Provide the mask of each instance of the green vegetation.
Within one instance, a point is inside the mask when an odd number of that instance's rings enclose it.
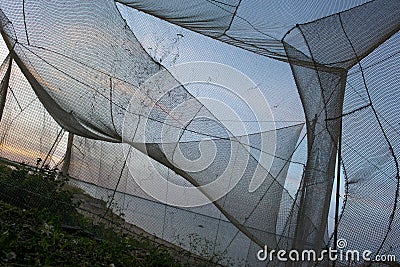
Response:
[[[136,239],[108,228],[100,224],[96,225],[76,211],[80,203],[74,203],[72,190],[65,190],[65,180],[57,181],[55,172],[47,170],[38,170],[21,167],[15,169],[0,164],[0,266],[7,266],[180,266],[173,258],[167,249],[143,239]]]

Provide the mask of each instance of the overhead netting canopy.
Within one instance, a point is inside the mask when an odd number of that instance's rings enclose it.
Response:
[[[348,1],[222,1],[206,0],[184,1],[113,1],[109,0],[77,1],[1,0],[0,21],[1,33],[9,52],[0,69],[1,157],[36,164],[37,157],[43,160],[42,165],[57,166],[70,175],[75,183],[97,197],[107,199],[124,211],[127,220],[164,239],[190,249],[194,236],[206,241],[207,253],[237,257],[250,266],[266,264],[256,259],[257,251],[265,245],[272,249],[321,249],[334,243],[328,219],[335,177],[342,175],[346,181],[339,224],[332,226],[339,237],[346,239],[351,249],[371,250],[374,255],[389,253],[400,256],[398,234],[399,156],[399,54],[400,0]],[[139,37],[146,20],[137,23],[138,11],[179,26],[195,40],[222,42],[236,47],[225,46],[212,56],[225,51],[238,51],[227,55],[245,62],[247,57],[255,60],[250,72],[267,72],[271,59],[281,61],[292,71],[294,83],[280,82],[281,88],[260,89],[265,98],[272,97],[272,111],[261,102],[249,108],[237,102],[215,84],[211,73],[205,87],[187,85],[179,74],[167,69],[151,55],[147,46]],[[238,121],[232,121],[228,111],[218,112],[217,105],[203,100],[211,97],[227,105],[238,115]],[[162,193],[156,197],[144,189],[150,184]],[[292,178],[294,165],[304,167],[304,173]],[[251,113],[267,110],[264,121]],[[247,85],[246,94],[256,98],[250,91],[259,85]],[[285,104],[276,100],[280,94],[291,100]],[[198,97],[196,90],[204,92],[212,88],[208,96]],[[240,95],[240,89],[230,88],[232,95]],[[295,155],[303,144],[302,159]],[[187,72],[194,77],[199,74],[188,67]],[[303,109],[287,116],[297,105]],[[180,186],[188,189],[178,193],[175,189]],[[228,79],[233,84],[237,82],[232,74]],[[291,178],[296,180],[294,188],[290,188]],[[306,140],[301,132],[306,124]],[[285,89],[292,85],[298,92]],[[271,266],[286,264],[272,261]],[[274,122],[273,114],[281,120]],[[71,136],[67,142],[65,131]],[[353,227],[361,221],[365,225]]]
[[[288,60],[281,40],[286,32],[292,28],[295,24],[309,22],[331,14],[345,10],[368,1],[348,1],[338,2],[313,0],[299,1],[292,1],[288,0],[280,1],[250,1],[246,0],[218,1],[214,0],[176,1],[161,2],[155,0],[147,1],[132,1],[116,0],[118,2],[180,26],[210,37],[256,53],[262,55],[271,57],[282,60]]]

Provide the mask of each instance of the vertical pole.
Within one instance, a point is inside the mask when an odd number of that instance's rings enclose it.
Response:
[[[71,158],[72,149],[74,134],[70,132],[69,131],[67,147],[65,156],[63,165],[61,171],[63,176],[67,176],[70,164]]]
[[[46,164],[49,159],[50,159],[51,162],[51,158],[53,155],[54,151],[56,148],[65,130],[63,129],[61,129],[58,134],[50,149],[45,158],[42,162],[41,168],[45,167]]]
[[[342,125],[340,125],[340,129],[338,143],[338,153],[337,160],[336,189],[335,211],[335,219],[334,236],[334,240],[333,249],[335,250],[337,249],[338,233],[339,213],[340,190],[341,174],[341,152],[342,132]],[[335,267],[336,265],[336,261],[334,261],[332,266]],[[342,120],[340,123],[342,124]]]
[[[5,60],[5,61],[9,60],[7,70],[1,82],[0,87],[0,121],[1,121],[5,105],[6,101],[7,91],[8,91],[9,81],[11,73],[12,60],[11,54],[11,52],[6,59]]]

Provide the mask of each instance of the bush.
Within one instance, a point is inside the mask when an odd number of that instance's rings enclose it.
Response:
[[[78,205],[74,204],[72,192],[64,189],[65,180],[61,181],[55,179],[57,173],[46,170],[37,170],[24,167],[13,169],[0,164],[0,265],[15,266],[162,266],[179,266],[171,257],[169,251],[146,240],[137,240],[129,236],[118,233],[101,225],[94,225],[75,210]]]
[[[66,220],[74,219],[76,212],[75,208],[76,208],[72,200],[73,194],[67,190],[63,190],[63,185],[65,184],[65,180],[55,180],[56,173],[51,171],[44,170],[36,172],[26,167],[20,167],[13,169],[3,165],[0,165],[0,200],[23,209],[35,209],[39,210],[46,209],[55,216],[59,216]]]

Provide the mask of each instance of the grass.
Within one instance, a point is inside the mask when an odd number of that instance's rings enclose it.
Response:
[[[65,181],[57,181],[55,172],[39,170],[35,171],[25,168],[12,168],[0,164],[0,266],[7,266],[180,266],[168,249],[158,246],[151,242],[141,239],[137,239],[106,227],[100,224],[95,224],[76,211],[79,204],[73,202],[73,191],[65,189]]]

